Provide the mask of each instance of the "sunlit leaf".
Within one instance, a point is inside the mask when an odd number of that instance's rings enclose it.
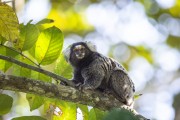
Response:
[[[9,96],[4,94],[0,94],[0,115],[3,115],[9,112],[11,109],[13,101],[13,98]]]
[[[19,32],[19,26],[17,17],[15,13],[11,7],[4,3],[0,3],[0,35],[7,39],[8,40],[14,42],[16,42],[17,38],[18,40]]]
[[[11,119],[14,120],[48,120],[44,118],[39,116],[21,116],[23,117],[18,117]]]
[[[31,78],[38,80],[41,80],[45,82],[51,82],[52,81],[50,77],[41,73],[35,71],[31,71]]]
[[[31,70],[20,66],[15,64],[13,64],[13,69],[12,74],[17,76],[21,76],[30,78],[31,74]],[[16,56],[15,60],[16,58],[17,60],[27,64],[32,64],[30,61],[23,57],[24,56],[18,55],[20,56]]]
[[[30,49],[33,45],[35,45],[36,42],[39,34],[39,31],[37,27],[35,27],[37,26],[29,23],[26,25],[20,25],[20,38],[17,44],[16,43],[16,47],[23,51]]]
[[[35,56],[39,63],[39,64],[46,65],[51,63],[55,61],[59,56],[61,52],[63,44],[63,35],[60,29],[59,29],[55,27],[51,27],[51,28],[46,29],[42,32],[40,34],[36,43],[35,52]]]
[[[60,101],[62,102],[57,102],[56,106],[57,104],[58,106],[62,111],[63,113],[60,119],[56,119],[59,120],[76,120],[77,110],[76,104],[70,102]],[[54,116],[54,118],[58,118],[58,116]]]
[[[26,94],[26,99],[28,100],[30,108],[30,111],[32,111],[40,107],[44,102],[44,98],[40,96],[31,94]]]
[[[141,96],[143,95],[141,94],[135,94],[134,97],[134,99],[137,99]]]
[[[59,100],[58,101],[56,100],[57,101],[49,100],[51,101],[46,100],[44,105],[45,111],[48,114],[45,116],[51,116],[51,119],[56,120],[76,120],[76,108],[77,110],[76,104],[72,103]]]
[[[35,24],[38,25],[50,23],[53,23],[55,21],[53,19],[49,19],[45,18],[46,19],[43,19],[37,23]]]
[[[68,79],[72,78],[72,68],[70,64],[66,62],[66,61],[63,55],[61,54],[57,61],[55,69],[55,73],[57,73],[57,74],[62,76]]]

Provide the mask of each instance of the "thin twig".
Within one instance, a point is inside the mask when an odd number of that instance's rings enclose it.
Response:
[[[12,0],[12,7],[14,11],[15,12],[16,12],[15,1],[16,0]]]
[[[39,67],[40,67],[39,64],[36,63],[25,55],[20,51],[17,50],[11,47],[5,46],[7,45],[0,44],[0,45],[13,51],[16,52],[21,55],[25,58],[31,62],[35,65]]]
[[[62,81],[66,83],[70,86],[74,87],[75,86],[72,81],[69,80],[64,78],[64,77],[59,76],[53,73],[40,68],[34,67],[36,66],[29,65],[25,63],[19,61],[11,57],[5,56],[4,56],[0,54],[0,59],[2,59],[16,64],[25,68],[27,68],[38,72],[49,76],[55,79]]]

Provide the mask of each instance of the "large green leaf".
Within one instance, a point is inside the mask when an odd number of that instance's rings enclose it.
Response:
[[[35,52],[35,56],[39,63],[39,64],[46,65],[51,63],[55,61],[59,56],[61,52],[63,45],[63,35],[61,31],[61,30],[56,27],[52,27],[47,29],[46,29],[40,33],[40,34],[36,43]]]
[[[111,111],[107,114],[108,115],[104,117],[103,120],[139,120],[133,113],[128,110],[124,109],[115,109]]]
[[[30,111],[32,111],[40,107],[44,102],[44,98],[40,96],[31,94],[26,94],[26,99],[28,100],[30,108]]]
[[[11,7],[4,3],[0,3],[0,35],[7,39],[8,40],[13,42],[17,42],[15,41],[18,39],[19,33],[19,25],[18,20],[16,14]]]
[[[13,101],[13,98],[9,96],[4,94],[0,94],[0,115],[2,115],[8,113],[11,109]]]
[[[17,44],[16,43],[16,48],[17,46],[20,50],[24,51],[29,49],[34,45],[35,45],[36,42],[39,34],[39,29],[36,27],[37,26],[29,23],[26,25],[22,25],[21,23],[20,28],[20,38]]]
[[[38,116],[21,116],[23,117],[18,117],[11,119],[14,120],[47,120],[45,118]]]
[[[66,61],[63,55],[61,54],[57,61],[55,68],[55,73],[64,77],[68,79],[72,78],[72,68],[70,64],[66,62]]]

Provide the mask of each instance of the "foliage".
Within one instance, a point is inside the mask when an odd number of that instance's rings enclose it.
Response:
[[[63,35],[60,29],[54,26],[52,27],[44,28],[42,24],[50,24],[54,21],[50,19],[44,19],[40,21],[36,24],[32,24],[30,20],[26,25],[18,23],[17,17],[15,13],[13,12],[12,8],[5,4],[0,3],[0,9],[3,11],[11,11],[9,12],[4,12],[3,17],[0,22],[0,25],[2,28],[0,32],[0,54],[5,56],[9,56],[15,58],[15,59],[24,63],[39,67],[43,67],[48,69],[50,64],[55,64],[55,67],[50,69],[56,73],[66,78],[72,78],[72,72],[71,74],[72,69],[70,65],[66,62],[63,55],[61,54],[64,41]],[[76,120],[77,108],[81,110],[85,120],[101,120],[105,113],[97,109],[92,109],[89,111],[87,106],[67,102],[54,100],[31,94],[26,94],[26,98],[28,102],[30,107],[30,111],[37,109],[44,104],[44,115],[49,117],[54,120],[69,119]],[[14,75],[27,77],[45,81],[46,82],[51,82],[52,78],[37,72],[19,66],[3,60],[0,60],[0,70],[5,72],[10,72]],[[12,106],[13,98],[4,94],[0,94],[0,100],[1,98],[0,107],[0,115],[8,114]],[[23,116],[21,117],[13,118],[13,120],[26,120],[30,119],[33,120],[44,120],[44,118],[37,116]],[[6,17],[10,17],[11,21]],[[58,108],[61,111],[57,111]]]
[[[70,65],[66,62],[62,54],[62,49],[64,41],[62,30],[65,34],[70,32],[77,33],[83,35],[92,30],[92,26],[85,22],[83,20],[84,11],[80,12],[76,9],[73,8],[72,0],[67,1],[61,0],[61,4],[57,4],[55,0],[52,0],[52,8],[46,18],[34,24],[30,21],[26,24],[19,24],[18,19],[16,14],[11,7],[4,3],[0,3],[0,54],[6,56],[14,58],[24,63],[43,68],[69,79],[72,77],[72,69]],[[114,110],[109,113],[93,108],[90,110],[88,106],[58,100],[54,100],[36,95],[30,94],[26,94],[26,98],[29,104],[30,110],[31,111],[38,109],[42,106],[44,107],[44,111],[42,113],[42,117],[47,116],[52,119],[57,120],[66,119],[70,119],[75,120],[77,116],[77,109],[79,108],[83,115],[83,120],[99,120],[103,119],[106,120],[113,119],[115,120],[120,118],[125,120],[126,119],[131,119],[135,120],[138,118],[133,118],[133,115],[129,111],[119,110]],[[45,82],[52,82],[53,79],[46,75],[30,70],[0,59],[0,71],[11,74],[35,79],[41,80]],[[179,0],[176,0],[176,3],[174,7],[167,9],[159,8],[157,12],[153,14],[154,7],[158,7],[158,4],[152,0],[149,1],[145,0],[135,0],[141,2],[144,6],[149,17],[152,17],[157,20],[162,13],[166,13],[176,18],[180,19],[179,8],[180,10],[179,4],[180,4]],[[133,46],[125,44],[125,45],[130,51],[132,55],[127,59],[126,63],[131,63],[130,59],[137,57],[138,55],[145,58],[151,65],[155,62],[151,53],[152,51],[144,46]],[[0,115],[4,115],[11,112],[10,111],[12,107],[13,99],[12,97],[4,94],[0,94]],[[166,41],[167,45],[172,47],[178,49],[180,48],[180,37],[178,36],[169,35]],[[44,120],[44,118],[37,116],[25,116],[21,117],[15,118],[12,120]],[[95,3],[99,2],[99,0],[89,0],[90,2]],[[111,55],[113,57],[112,53],[118,45],[112,48]],[[127,117],[126,113],[131,118],[125,118]],[[139,98],[138,94],[135,98]],[[80,9],[84,9],[83,7]]]
[[[0,101],[1,99],[0,103],[0,107],[1,105],[0,110],[0,115],[2,115],[8,113],[11,109],[13,100],[12,97],[9,96],[4,94],[0,94]]]
[[[115,109],[111,111],[110,111],[107,116],[102,119],[105,120],[119,120],[120,117],[122,120],[140,120],[138,118],[133,115],[134,114],[125,109]]]

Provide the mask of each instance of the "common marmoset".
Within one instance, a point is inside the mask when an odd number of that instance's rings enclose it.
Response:
[[[129,106],[133,103],[133,93],[135,92],[135,88],[133,83],[123,66],[116,61],[111,58],[109,58],[97,52],[95,45],[89,42],[78,42],[69,46],[64,52],[66,60],[73,66],[74,71],[73,82],[82,89],[87,90],[87,89],[94,90],[94,89],[104,91],[109,91],[113,93],[117,98],[119,100],[123,103]]]

